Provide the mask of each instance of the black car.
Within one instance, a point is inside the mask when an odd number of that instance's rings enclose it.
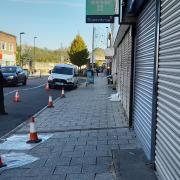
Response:
[[[3,75],[6,80],[6,84],[9,85],[17,86],[19,83],[23,83],[21,84],[26,85],[27,81],[27,76],[26,74],[21,67],[17,66],[3,66],[5,67],[1,67],[1,70]]]

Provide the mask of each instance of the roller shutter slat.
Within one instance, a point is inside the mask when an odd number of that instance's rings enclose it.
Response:
[[[162,0],[161,3],[160,33],[159,56],[159,64],[158,83],[158,87],[157,118],[157,122],[156,149],[156,153],[155,162],[157,171],[161,178],[165,180],[180,180],[180,0]]]

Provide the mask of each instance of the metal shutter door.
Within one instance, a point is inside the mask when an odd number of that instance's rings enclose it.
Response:
[[[138,138],[140,141],[148,159],[151,160],[151,137],[152,115],[152,109],[153,93],[154,59],[155,38],[156,16],[156,0],[150,0],[146,6],[143,10],[138,18],[137,29],[136,39],[135,62],[135,72],[134,95],[134,110],[133,112],[134,128]]]
[[[131,88],[130,90],[131,86],[131,65],[132,67],[131,63],[132,55],[131,57],[132,51],[132,30],[131,28],[128,34],[128,40],[127,38],[128,44],[128,48],[127,46],[128,51],[127,56],[128,54],[127,59],[128,59],[127,64],[127,97],[126,101],[127,107],[127,116],[129,120],[130,106],[130,94]]]
[[[161,3],[161,9],[160,32],[160,48],[159,55],[158,94],[157,119],[156,149],[156,160],[155,160],[157,171],[163,180],[180,180],[180,0],[162,0]]]
[[[130,109],[129,105],[130,105],[129,103],[130,99],[129,101],[130,95],[130,80],[131,76],[130,72],[131,66],[131,50],[132,44],[131,31],[131,27],[130,29],[126,35],[124,39],[123,46],[124,44],[124,50],[123,63],[123,67],[122,67],[124,83],[122,84],[124,84],[123,89],[123,93],[122,104],[125,110],[127,118],[129,119],[129,107]]]
[[[123,55],[124,53],[123,60],[123,64],[122,68],[123,74],[123,83],[124,81],[123,86],[123,96],[122,101],[123,109],[124,107],[126,114],[127,112],[127,106],[126,104],[127,100],[126,102],[127,98],[127,90],[128,92],[127,87],[127,71],[128,55],[128,34],[127,34],[124,39],[124,51]]]
[[[130,87],[130,80],[131,76],[130,72],[131,64],[131,52],[132,42],[131,31],[131,27],[126,34],[120,45],[118,49],[119,55],[119,63],[120,61],[119,68],[119,86],[118,91],[120,95],[121,99],[121,102],[123,107],[125,111],[125,113],[128,119],[129,119],[129,107]]]
[[[117,51],[118,53],[118,64],[117,62],[118,67],[117,74],[118,72],[117,76],[118,75],[117,90],[117,91],[120,95],[121,89],[121,70],[120,72],[121,64],[121,46],[119,46]]]

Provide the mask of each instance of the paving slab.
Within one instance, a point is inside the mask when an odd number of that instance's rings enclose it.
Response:
[[[115,151],[113,153],[113,157],[114,165],[117,172],[118,170],[118,175],[121,180],[138,180],[142,179],[153,180],[157,180],[157,178],[154,172],[153,167],[147,160],[143,151],[141,150],[143,149],[125,149],[127,150],[123,150]]]
[[[128,124],[124,115],[124,111],[120,103],[121,102],[112,102],[107,98],[113,93],[112,88],[108,86],[105,77],[95,78],[95,85],[85,87],[82,84],[79,88],[68,93],[67,97],[57,101],[54,108],[50,109],[46,109],[36,117],[36,128],[39,134],[50,134],[54,135],[47,140],[31,149],[25,149],[20,151],[39,158],[37,161],[18,168],[3,171],[0,175],[0,179],[7,180],[11,179],[16,180],[35,180],[91,180],[134,180],[147,179],[146,175],[153,180],[155,177],[153,170],[146,165],[146,160],[139,144],[136,140],[135,134],[133,130],[129,129]],[[15,133],[21,134],[29,132],[29,125],[27,124]],[[9,150],[4,151],[0,149],[0,152],[5,153],[9,153],[13,151]],[[115,152],[120,155],[115,160]],[[138,160],[138,164],[134,163]]]

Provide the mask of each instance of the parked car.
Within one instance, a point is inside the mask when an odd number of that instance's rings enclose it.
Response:
[[[21,84],[26,85],[27,81],[27,76],[26,74],[20,66],[5,66],[1,68],[2,72],[3,75],[6,80],[6,84],[9,85],[17,86],[19,83],[23,83]]]
[[[27,78],[28,78],[29,74],[30,73],[28,69],[23,69],[24,72]]]
[[[73,88],[77,87],[78,82],[77,71],[76,67],[72,65],[64,64],[58,64],[60,65],[56,65],[50,73],[52,74],[48,77],[48,80],[49,88],[58,87],[68,87]]]

